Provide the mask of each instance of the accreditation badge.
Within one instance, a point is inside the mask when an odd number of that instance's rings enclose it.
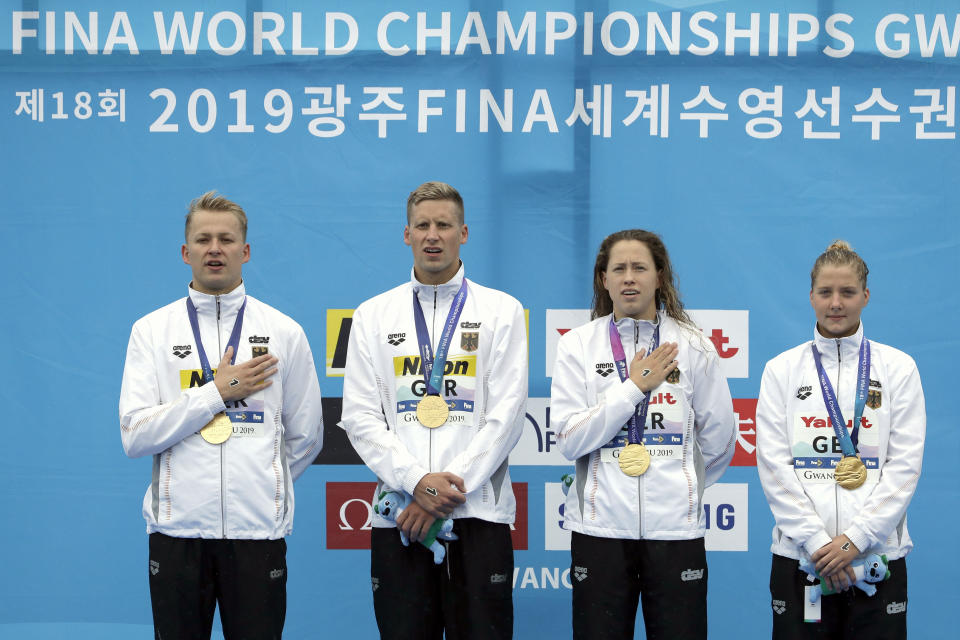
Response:
[[[644,445],[640,443],[631,443],[624,447],[620,452],[618,460],[621,469],[627,476],[636,477],[642,475],[646,472],[650,465],[651,458],[649,453]]]
[[[202,438],[209,443],[214,444],[220,444],[226,441],[231,436],[233,429],[232,422],[224,412],[220,412],[214,416],[214,418],[203,427],[199,432]]]
[[[445,400],[437,395],[429,395],[424,397],[418,402],[416,411],[417,419],[424,427],[432,429],[437,428],[446,423],[449,413],[449,408]]]

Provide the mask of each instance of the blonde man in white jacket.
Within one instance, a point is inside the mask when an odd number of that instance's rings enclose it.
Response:
[[[816,261],[811,274],[810,300],[816,316],[814,338],[769,360],[763,374],[757,409],[757,464],[761,482],[776,521],[771,548],[773,555],[770,582],[774,639],[812,638],[835,639],[855,637],[892,640],[906,638],[907,580],[905,558],[913,546],[906,524],[906,510],[919,480],[925,436],[925,405],[919,374],[911,357],[895,348],[866,339],[860,317],[870,298],[866,263],[843,241],[835,241]],[[886,555],[891,577],[876,584],[877,593],[871,597],[851,586],[856,580],[851,564],[869,554]],[[797,561],[812,560],[825,586],[842,593],[822,597],[818,623],[803,621],[819,614],[803,611],[810,583]]]
[[[608,236],[600,246],[594,270],[593,321],[566,333],[560,340],[552,382],[551,421],[559,426],[558,443],[565,457],[576,462],[575,480],[566,500],[563,527],[571,531],[574,639],[633,639],[638,600],[641,604],[647,639],[705,639],[707,635],[707,569],[704,542],[705,522],[701,501],[704,489],[719,479],[732,458],[735,440],[735,420],[729,390],[714,347],[691,322],[679,299],[667,251],[658,235],[642,230],[626,230]]]
[[[182,257],[193,273],[187,296],[148,314],[134,323],[127,350],[119,406],[122,442],[127,456],[153,456],[153,476],[142,503],[149,536],[149,580],[156,638],[209,639],[216,605],[219,609],[225,638],[280,639],[286,611],[286,536],[291,532],[294,508],[293,483],[313,461],[322,445],[322,412],[320,390],[310,348],[301,326],[285,315],[245,293],[241,267],[251,256],[246,238],[247,218],[240,206],[210,191],[192,202],[187,216]]]
[[[379,479],[377,488],[404,492],[413,499],[395,522],[411,541],[423,540],[436,518],[453,518],[456,541],[447,542],[444,563],[436,566],[433,554],[421,544],[402,545],[394,523],[375,513],[371,543],[371,574],[375,614],[382,638],[468,639],[493,640],[513,637],[512,589],[513,557],[509,524],[514,521],[516,506],[508,469],[508,455],[518,441],[524,424],[527,393],[527,344],[523,309],[515,298],[466,279],[458,251],[468,238],[461,196],[451,185],[428,181],[408,197],[404,242],[412,247],[414,264],[410,281],[362,303],[354,313],[348,348],[341,424],[357,452]]]

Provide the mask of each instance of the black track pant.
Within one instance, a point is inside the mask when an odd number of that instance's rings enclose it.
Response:
[[[815,584],[807,581],[807,574],[799,569],[798,561],[773,554],[770,581],[773,615],[773,640],[842,640],[848,638],[868,638],[872,640],[902,640],[906,638],[907,574],[905,559],[894,560],[889,562],[890,578],[875,584],[878,593],[871,597],[856,587],[843,592],[821,597],[821,623],[804,623],[804,610],[805,586]]]
[[[418,542],[404,548],[396,528],[373,528],[371,544],[371,577],[376,618],[382,640],[440,640],[446,634],[446,640],[498,640],[512,638],[513,624],[512,584],[514,564],[509,526],[472,518],[455,519],[453,531],[460,537],[457,541],[444,542],[448,554],[441,565],[433,564],[433,553]]]
[[[286,607],[286,545],[284,540],[213,540],[193,538],[177,538],[155,533],[149,535],[149,580],[156,640],[210,640],[215,605],[219,604],[221,622],[226,640],[280,640],[284,623]]]
[[[622,640],[633,639],[638,601],[641,605],[647,640],[702,640],[707,638],[707,566],[703,538],[676,541],[634,540],[596,537],[573,532],[571,539],[571,564],[573,635],[576,640]]]

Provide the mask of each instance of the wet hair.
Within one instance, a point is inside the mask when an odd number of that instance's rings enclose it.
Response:
[[[189,230],[192,219],[195,213],[202,211],[215,212],[224,212],[231,213],[239,220],[241,228],[242,241],[246,242],[247,226],[247,217],[243,209],[237,204],[222,196],[217,195],[215,191],[208,191],[201,196],[191,201],[186,217],[185,226],[185,239],[188,239]]]
[[[663,309],[666,314],[678,322],[692,327],[696,326],[685,310],[680,297],[675,277],[666,247],[659,235],[645,230],[636,229],[618,231],[606,237],[602,242],[598,250],[594,270],[593,287],[594,291],[591,312],[591,320],[613,313],[613,303],[608,291],[603,287],[603,275],[607,268],[611,250],[616,243],[623,240],[634,240],[642,242],[650,251],[660,279],[660,285],[655,294],[655,303],[658,310]]]
[[[458,220],[460,225],[464,225],[464,206],[462,197],[456,189],[450,185],[442,182],[433,181],[422,184],[409,194],[407,202],[407,221],[409,225],[411,219],[414,207],[421,202],[428,200],[448,200],[455,204]]]
[[[865,262],[851,247],[846,241],[837,239],[816,259],[811,272],[811,291],[813,290],[817,276],[823,266],[852,266],[862,288],[866,289],[869,270]]]

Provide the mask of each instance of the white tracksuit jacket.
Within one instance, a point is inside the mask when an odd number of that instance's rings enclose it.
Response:
[[[527,393],[527,341],[523,310],[519,302],[507,294],[468,281],[468,295],[450,344],[444,380],[445,399],[453,405],[447,423],[436,429],[424,428],[416,419],[415,407],[425,388],[419,354],[413,307],[413,290],[417,292],[435,353],[450,306],[465,277],[463,265],[453,279],[439,286],[421,284],[411,275],[411,281],[364,302],[354,312],[348,347],[341,424],[357,452],[385,486],[412,494],[418,481],[429,472],[449,471],[464,479],[467,501],[453,511],[451,518],[477,518],[496,523],[513,523],[515,516],[515,500],[508,470],[508,455],[518,441],[524,424]],[[390,527],[395,525],[375,514],[373,526]]]
[[[129,457],[153,456],[153,476],[142,503],[148,533],[159,532],[176,537],[248,539],[278,539],[291,532],[294,508],[293,483],[319,453],[323,439],[321,397],[313,358],[303,330],[294,320],[248,295],[236,363],[250,360],[254,349],[264,349],[279,359],[271,385],[248,397],[225,405],[213,382],[199,387],[203,377],[184,297],[143,317],[134,324],[126,355],[119,408],[123,448]],[[197,310],[200,333],[211,368],[218,367],[246,291],[242,285],[228,294],[213,296],[188,289]],[[220,446],[202,440],[198,431],[219,412],[226,410],[233,422],[234,434]]]
[[[885,553],[890,560],[904,557],[913,546],[906,525],[906,510],[917,484],[921,470],[926,421],[924,397],[919,374],[912,358],[899,350],[872,341],[869,393],[859,432],[859,450],[868,470],[867,482],[857,489],[847,490],[836,485],[831,463],[842,457],[824,403],[809,341],[770,359],[763,373],[757,409],[757,463],[760,479],[776,521],[771,549],[776,554],[796,559],[806,558],[839,534],[846,534],[862,553]],[[815,328],[814,337],[826,373],[836,393],[843,417],[850,424],[854,414],[858,353],[863,334],[863,323],[854,336],[838,339],[823,338]]]
[[[568,459],[576,461],[575,481],[568,494],[564,512],[564,529],[600,537],[631,539],[678,540],[704,537],[705,524],[701,501],[704,489],[718,480],[734,454],[736,427],[730,392],[713,345],[697,331],[683,326],[660,312],[660,343],[678,342],[679,380],[674,383],[665,381],[652,391],[643,442],[651,454],[651,467],[640,477],[628,477],[620,469],[616,459],[627,440],[628,422],[644,395],[630,379],[621,382],[616,369],[608,334],[609,315],[567,332],[559,341],[551,393],[551,423],[557,425],[559,448]],[[626,318],[617,322],[628,366],[637,351],[645,351],[650,343],[655,324]]]

